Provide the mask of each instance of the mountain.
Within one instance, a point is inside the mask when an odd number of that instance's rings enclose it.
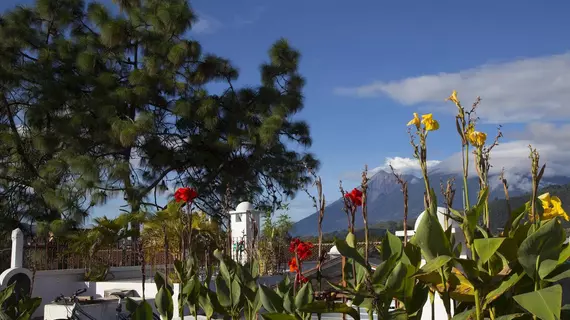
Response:
[[[368,206],[369,224],[374,224],[385,221],[399,221],[403,219],[403,198],[400,188],[392,174],[384,171],[380,171],[369,179],[368,194]],[[343,210],[344,204],[343,199],[340,198],[326,206],[322,232],[327,233],[347,229],[347,219],[346,214]],[[404,180],[408,181],[409,201],[409,219],[415,219],[424,210],[423,197],[425,188],[423,180],[412,175],[403,175]],[[439,186],[454,176],[456,192],[453,203],[455,208],[463,206],[462,187],[463,176],[447,173],[442,170],[432,170],[430,174],[430,184],[435,190],[440,206],[444,206]],[[316,212],[294,224],[291,234],[295,236],[314,236],[317,232],[316,224],[317,220]],[[509,182],[509,193],[511,198],[523,195],[528,192],[527,186],[530,185],[530,177],[526,175],[516,175],[516,183]],[[489,197],[490,201],[504,199],[504,192],[497,176],[489,176],[492,188]],[[468,187],[470,191],[470,203],[475,203],[479,186],[477,176],[473,176],[468,179]],[[541,186],[559,185],[570,183],[570,178],[557,176],[555,177],[544,177]],[[355,228],[362,228],[363,224],[360,210],[355,220]]]

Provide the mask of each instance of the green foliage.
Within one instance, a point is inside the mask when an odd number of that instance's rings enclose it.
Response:
[[[19,295],[15,292],[16,282],[0,291],[0,319],[7,320],[29,320],[32,318],[32,314],[37,310],[41,303],[42,299],[37,297],[35,298]]]
[[[64,0],[60,1],[37,0],[31,7],[16,7],[3,14],[0,26],[2,56],[0,60],[0,163],[1,221],[11,229],[21,222],[51,220],[63,217],[81,223],[91,208],[117,196],[125,199],[130,213],[145,211],[145,207],[158,209],[152,198],[168,190],[167,180],[193,186],[201,193],[198,201],[213,214],[218,214],[227,186],[241,185],[231,191],[231,204],[245,198],[262,208],[282,201],[281,195],[291,196],[310,180],[304,165],[317,169],[318,163],[311,154],[297,150],[296,146],[309,147],[311,143],[308,125],[292,117],[303,108],[303,79],[298,69],[300,54],[284,40],[277,41],[268,53],[268,61],[260,66],[261,82],[240,88],[234,84],[239,75],[236,68],[226,59],[205,52],[201,45],[187,36],[197,16],[186,0],[117,1],[115,8],[91,1]],[[225,86],[219,91],[207,91],[206,86],[214,82]]]

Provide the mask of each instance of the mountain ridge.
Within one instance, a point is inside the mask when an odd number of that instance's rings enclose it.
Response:
[[[400,221],[403,217],[403,196],[394,176],[390,173],[380,170],[370,178],[368,188],[368,215],[370,225],[387,221]],[[425,189],[422,178],[418,178],[410,174],[403,174],[402,178],[408,182],[409,199],[408,204],[409,219],[415,219],[424,210],[423,197]],[[347,216],[343,210],[344,206],[344,200],[339,198],[326,206],[322,228],[324,233],[333,232],[347,228]],[[455,178],[455,196],[453,200],[453,207],[463,207],[462,184],[462,176],[441,171],[434,171],[430,178],[430,183],[435,190],[439,205],[443,206],[442,197],[440,190],[440,183],[444,183],[451,178]],[[316,232],[316,212],[294,223],[291,233],[294,236],[314,236]],[[525,195],[528,190],[524,190],[527,182],[530,182],[530,176],[518,176],[517,178],[521,184],[520,187],[516,185],[509,186],[510,198]],[[570,178],[561,176],[545,177],[541,183],[542,188],[552,185],[561,185],[570,183]],[[476,201],[479,184],[478,177],[473,176],[468,179],[469,196],[470,204]],[[490,201],[504,199],[504,192],[502,186],[497,182],[493,186],[489,196]],[[357,217],[354,228],[363,228],[363,223],[361,217]],[[500,181],[498,175],[491,175],[488,181]]]

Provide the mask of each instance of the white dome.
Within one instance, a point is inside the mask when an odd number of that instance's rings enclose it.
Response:
[[[340,253],[337,248],[338,247],[334,246],[328,251],[329,255],[333,256],[340,255]]]
[[[438,212],[438,219],[441,225],[444,226],[445,224],[445,220],[446,218],[444,214],[445,214],[447,209],[443,207],[439,207],[437,208]],[[427,211],[423,211],[418,217],[415,222],[414,229],[414,231],[417,231],[424,214]],[[450,219],[449,218],[449,222],[454,228],[458,229],[459,225],[454,220]]]
[[[237,206],[235,211],[238,212],[244,212],[251,211],[254,209],[252,204],[251,203],[246,201],[247,202],[242,202]]]

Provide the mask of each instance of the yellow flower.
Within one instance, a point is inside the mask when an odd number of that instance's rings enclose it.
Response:
[[[538,197],[542,204],[544,210],[543,215],[543,220],[549,220],[555,217],[559,216],[563,218],[569,222],[570,218],[562,207],[562,203],[559,197],[555,196],[551,196],[548,192]]]
[[[485,143],[487,138],[486,134],[482,132],[476,131],[474,129],[470,129],[469,131],[468,129],[468,138],[471,144],[476,147],[482,147]]]
[[[446,101],[450,101],[449,100],[455,103],[456,105],[460,103],[459,102],[457,95],[457,91],[455,90],[454,89],[452,93],[446,100]]]
[[[414,113],[414,118],[407,123],[407,126],[414,125],[415,125],[418,130],[420,127],[420,122],[421,124],[419,117],[417,113]]]
[[[422,119],[421,123],[423,123],[424,124],[427,131],[434,131],[439,129],[439,123],[435,120],[432,118],[432,114],[430,113],[431,114],[422,115]]]

